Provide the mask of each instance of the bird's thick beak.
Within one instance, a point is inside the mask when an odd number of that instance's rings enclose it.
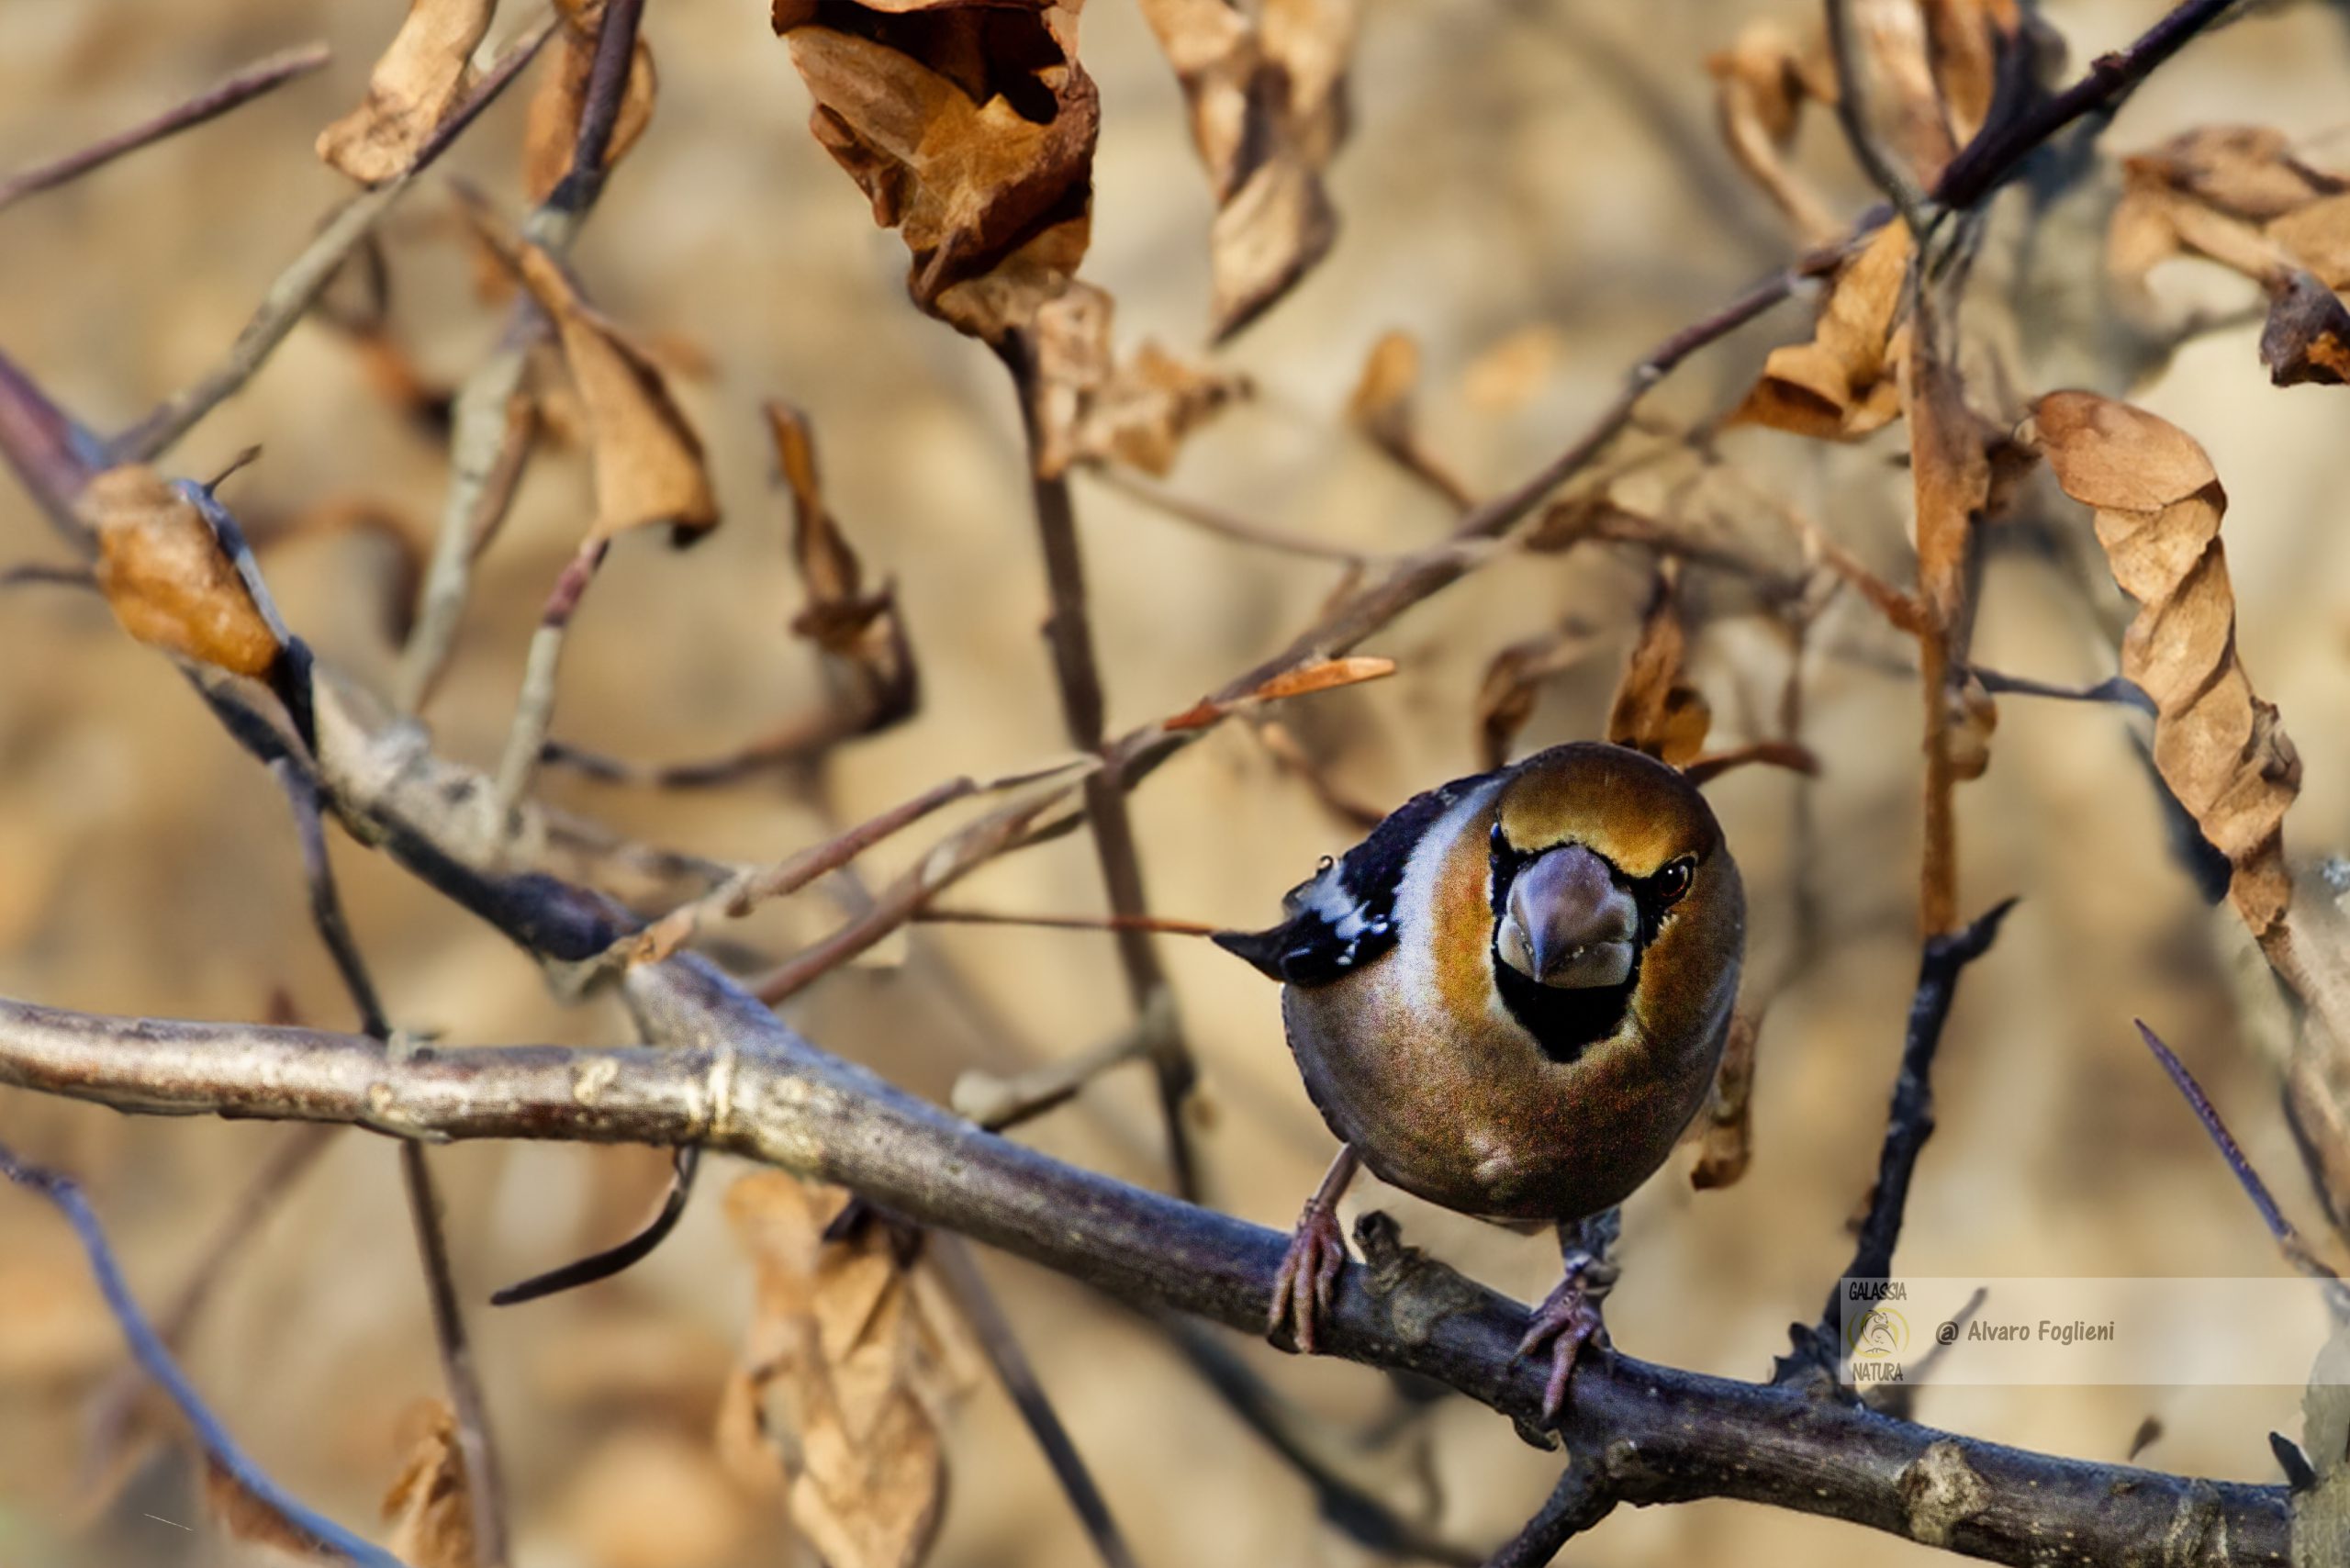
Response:
[[[1621,985],[1631,975],[1639,921],[1638,908],[1628,892],[1617,885],[1606,863],[1583,846],[1570,845],[1548,852],[1520,871],[1512,883],[1496,946],[1504,960],[1543,984],[1563,989]]]

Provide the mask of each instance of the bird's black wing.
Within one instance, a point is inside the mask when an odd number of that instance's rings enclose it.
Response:
[[[1407,867],[1433,825],[1488,775],[1460,778],[1415,797],[1381,822],[1360,844],[1284,896],[1285,921],[1259,932],[1217,932],[1213,939],[1275,980],[1309,987],[1336,981],[1386,953],[1398,940],[1394,902]]]

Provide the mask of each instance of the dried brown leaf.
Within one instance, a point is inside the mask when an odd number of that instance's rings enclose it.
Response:
[[[1357,28],[1360,0],[1270,0],[1248,8],[1222,0],[1144,0],[1141,7],[1179,79],[1190,111],[1192,135],[1218,206],[1210,236],[1213,332],[1220,340],[1238,330],[1277,300],[1326,254],[1335,239],[1337,221],[1322,178],[1346,132],[1345,76]]]
[[[2121,668],[2157,704],[2154,760],[2165,783],[2233,868],[2231,899],[2255,936],[2266,935],[2287,909],[2291,888],[2282,852],[2281,822],[2300,786],[2300,760],[2272,706],[2255,695],[2235,648],[2235,610],[2220,530],[2226,498],[2208,457],[2191,436],[2152,413],[2087,392],[2058,392],[2042,398],[2034,409],[2040,444],[2065,492],[2096,510],[2096,531],[2118,582],[2142,607],[2123,641]]]
[[[1077,465],[1116,462],[1158,476],[1169,472],[1187,435],[1251,389],[1246,378],[1194,364],[1147,341],[1123,366],[1113,354],[1113,304],[1106,292],[1074,283],[1066,292],[1041,307],[1036,314],[1035,397],[1040,442],[1037,468],[1045,477],[1058,477]]]
[[[238,1476],[208,1453],[204,1456],[204,1496],[207,1512],[234,1540],[260,1544],[297,1557],[324,1562],[343,1562],[344,1557],[319,1539],[306,1525],[247,1488]]]
[[[1807,244],[1825,243],[1844,230],[1842,221],[1813,187],[1792,169],[1786,160],[1807,100],[1833,101],[1837,89],[1822,42],[1816,37],[1808,49],[1799,49],[1792,36],[1776,23],[1757,19],[1745,25],[1729,49],[1711,55],[1706,63],[1716,83],[1716,109],[1722,138],[1732,157],[1781,211]]]
[[[2260,342],[2261,363],[2270,371],[2274,384],[2281,386],[2307,383],[2339,385],[2350,378],[2350,312],[2329,288],[2307,272],[2294,271],[2274,295]]]
[[[1757,423],[1820,440],[1852,440],[1879,429],[1897,416],[1900,407],[1898,372],[1908,346],[1908,329],[1894,330],[1912,248],[1907,227],[1897,219],[1889,223],[1830,281],[1811,341],[1773,349],[1756,385],[1731,417],[1732,423]]]
[[[374,69],[365,98],[358,108],[323,129],[316,140],[316,151],[322,160],[354,180],[372,186],[402,174],[472,84],[471,56],[489,28],[497,0],[412,0],[408,17]]]
[[[2200,128],[2125,161],[2125,193],[2108,234],[2108,263],[2117,276],[2136,283],[2158,263],[2183,252],[2200,255],[2263,283],[2274,292],[2285,287],[2294,268],[2304,269],[2330,288],[2350,286],[2350,181],[2300,161],[2283,134],[2268,128],[2229,125]]]
[[[2322,196],[2296,211],[2271,221],[2266,230],[2266,237],[2331,288],[2350,287],[2350,193]]]
[[[881,1224],[832,1242],[824,1235],[847,1199],[839,1190],[810,1187],[781,1172],[760,1172],[739,1180],[727,1195],[727,1212],[758,1273],[754,1317],[722,1415],[722,1450],[745,1480],[783,1486],[793,1521],[829,1568],[909,1568],[920,1562],[935,1533],[947,1484],[939,1411],[969,1378],[958,1362],[959,1327],[915,1285],[913,1272]]]
[[[1925,13],[1919,0],[1843,0],[1851,6],[1854,43],[1866,76],[1864,95],[1875,129],[1890,152],[1923,188],[1930,188],[1954,153],[1956,145],[1945,116]]]
[[[833,677],[847,689],[848,700],[859,716],[856,734],[877,729],[912,711],[919,699],[919,675],[901,610],[889,583],[867,591],[863,565],[824,502],[811,430],[801,412],[780,402],[769,402],[766,411],[779,468],[793,504],[792,555],[809,599],[789,625],[793,633],[815,644],[827,657]]]
[[[401,1471],[386,1493],[380,1508],[384,1518],[395,1523],[387,1549],[410,1568],[473,1568],[475,1558],[471,1500],[453,1412],[444,1401],[421,1400],[401,1417],[397,1439],[404,1454]]]
[[[1544,682],[1588,657],[1601,640],[1585,627],[1572,623],[1558,632],[1504,646],[1490,661],[1483,676],[1475,703],[1478,748],[1486,768],[1496,768],[1507,762],[1517,738],[1533,715]]]
[[[1735,1184],[1750,1167],[1752,1152],[1751,1103],[1759,1020],[1744,1011],[1733,1013],[1705,1114],[1698,1119],[1695,1133],[1699,1152],[1690,1175],[1692,1186],[1699,1190],[1721,1189]]]
[[[1924,0],[1923,7],[1934,74],[1953,139],[1962,146],[1974,139],[1986,120],[1996,95],[2001,59],[2007,50],[2018,46],[2023,23],[2016,0]]]
[[[129,465],[106,471],[92,480],[78,503],[79,516],[98,538],[98,581],[119,623],[139,642],[240,675],[257,678],[267,673],[280,654],[280,643],[231,559],[195,502],[143,465]]]
[[[1205,700],[1163,722],[1161,727],[1171,732],[1206,728],[1234,712],[1275,700],[1325,691],[1383,678],[1395,672],[1394,661],[1380,656],[1352,655],[1344,657],[1318,660],[1276,675],[1244,695],[1225,700]]]
[[[524,129],[523,187],[533,204],[543,201],[571,169],[581,116],[608,0],[557,0],[562,25],[528,109]],[[635,143],[649,124],[657,95],[657,78],[649,44],[640,37],[635,43],[630,70],[603,161],[604,170],[611,170]]]
[[[1676,767],[1700,755],[1710,722],[1710,708],[1702,695],[1685,680],[1686,633],[1679,611],[1676,565],[1669,562],[1661,565],[1639,632],[1611,705],[1606,734],[1608,741],[1646,753]]]
[[[468,209],[476,224],[555,323],[564,358],[583,409],[593,467],[598,510],[588,538],[598,543],[639,527],[667,523],[678,543],[687,543],[716,525],[719,516],[699,440],[669,391],[666,377],[649,354],[588,304],[561,263],[537,245],[496,233],[479,210]]]
[[[1077,6],[1041,4],[992,5],[971,0],[898,0],[891,4],[775,0],[772,20],[816,103],[810,125],[818,140],[868,195],[877,224],[899,230],[912,257],[908,287],[919,306],[965,332],[994,344],[1030,326],[1039,307],[1066,290],[1084,253],[1090,230],[1091,167],[1099,124],[1099,95],[1077,58]]]

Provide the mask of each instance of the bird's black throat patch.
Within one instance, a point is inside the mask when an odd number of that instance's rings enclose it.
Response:
[[[1614,1035],[1621,1025],[1639,978],[1640,952],[1636,948],[1632,970],[1622,983],[1606,987],[1557,988],[1530,979],[1495,955],[1492,958],[1496,988],[1513,1017],[1531,1035],[1547,1059],[1562,1064],[1574,1063],[1589,1047]]]

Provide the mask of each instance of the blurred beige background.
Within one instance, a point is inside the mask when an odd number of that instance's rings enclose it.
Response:
[[[1015,769],[1061,749],[1016,420],[998,367],[904,300],[902,249],[805,132],[806,96],[756,0],[655,0],[660,107],[575,252],[601,308],[638,330],[699,345],[711,370],[685,395],[711,453],[727,521],[694,552],[626,539],[576,622],[556,734],[638,758],[719,753],[821,697],[812,656],[782,631],[797,601],[756,401],[782,395],[810,412],[835,510],[871,566],[897,579],[926,685],[921,715],[798,778],[666,797],[554,778],[552,795],[653,841],[738,859],[770,859],[949,775]],[[1382,551],[1437,537],[1444,510],[1347,431],[1339,413],[1366,350],[1390,327],[1420,339],[1427,439],[1480,487],[1514,481],[1578,430],[1646,345],[1791,253],[1769,210],[1718,151],[1703,59],[1757,13],[1808,23],[1807,4],[1373,1],[1354,75],[1355,135],[1334,174],[1343,236],[1320,274],[1228,352],[1261,393],[1192,442],[1171,483],[1273,524]],[[2173,863],[2121,713],[2008,699],[1986,777],[1961,793],[1964,906],[2026,899],[1953,1017],[1901,1263],[1919,1274],[2274,1274],[2280,1267],[2247,1205],[2128,1027],[2143,1015],[2179,1047],[2300,1223],[2322,1228],[2227,973],[2235,941]],[[208,366],[343,187],[308,151],[316,129],[354,102],[399,6],[14,0],[0,9],[0,168],[79,146],[269,50],[323,35],[333,66],[229,118],[0,216],[0,346],[94,425],[118,426]],[[1818,782],[1740,772],[1712,790],[1755,891],[1753,969],[1774,968],[1798,871],[1822,906],[1824,951],[1775,1002],[1762,1036],[1752,1170],[1728,1193],[1693,1194],[1683,1156],[1629,1205],[1613,1323],[1628,1351],[1725,1375],[1759,1376],[1849,1255],[1843,1223],[1868,1188],[1914,969],[1915,696],[1907,678],[1836,655],[1807,684]],[[307,921],[282,801],[173,678],[87,598],[39,588],[0,595],[0,994],[117,1013],[259,1017],[281,987],[308,1019],[340,1027],[349,1010]],[[732,1484],[709,1455],[716,1393],[750,1307],[750,1276],[722,1215],[722,1168],[669,1244],[624,1280],[532,1307],[474,1314],[529,1568],[709,1568],[795,1561],[780,1515]],[[399,1413],[440,1383],[389,1147],[345,1136],[226,1282],[188,1354],[193,1376],[263,1465],[310,1502],[365,1528],[397,1466]],[[2196,341],[2140,395],[2208,443],[2226,484],[2244,658],[2306,759],[2288,844],[2303,858],[2339,847],[2350,802],[2350,535],[2336,462],[2343,392],[2267,387],[2247,327]],[[1149,1332],[1073,1285],[992,1257],[986,1264],[1144,1562],[1362,1562],[1368,1554],[1315,1519],[1309,1494]],[[121,1351],[69,1234],[48,1207],[0,1191],[0,1566],[237,1561],[199,1525],[184,1472],[160,1465],[79,1535],[84,1411]],[[1493,652],[1579,613],[1620,633],[1546,692],[1523,747],[1597,732],[1642,577],[1638,561],[1590,550],[1489,570],[1373,639],[1399,676],[1297,707],[1292,723],[1352,792],[1386,804],[1473,767],[1474,694]],[[789,1014],[822,1044],[939,1096],[959,1070],[1077,1052],[1124,1022],[1125,993],[1103,936],[930,926],[796,1001]],[[1335,572],[1189,532],[1080,479],[1079,494],[1113,729],[1176,710],[1280,644],[1315,612]],[[1117,297],[1121,341],[1196,344],[1206,315],[1205,195],[1171,78],[1132,6],[1095,0],[1082,42],[1105,105],[1090,278]],[[375,394],[344,340],[308,326],[174,456],[193,475],[263,442],[233,499],[256,518],[364,498],[429,531],[445,454]],[[167,1294],[284,1128],[117,1117],[0,1091],[0,1142],[84,1175],[143,1297]],[[1348,831],[1229,728],[1149,780],[1135,798],[1154,907],[1182,918],[1251,924]],[[1199,1137],[1210,1200],[1255,1222],[1287,1225],[1331,1148],[1281,1047],[1273,991],[1203,943],[1162,943],[1205,1074]],[[396,1020],[469,1041],[621,1039],[614,1008],[560,1009],[521,957],[381,861],[338,845],[346,897]],[[2165,1428],[2143,1462],[2205,1475],[2275,1480],[2265,1432],[2299,1430],[2297,1390],[1930,1389],[1921,1418],[1985,1437],[2116,1460],[2149,1415]],[[437,1154],[468,1298],[623,1234],[666,1166],[646,1152],[477,1147]],[[2105,143],[2122,151],[2210,121],[2248,119],[2313,138],[2339,128],[2350,39],[2334,7],[2301,4],[2204,40],[2132,102]],[[494,762],[536,610],[589,504],[582,463],[540,460],[479,579],[457,670],[429,715],[444,753]],[[1082,1564],[1091,1551],[1007,1402],[984,1385],[957,1417],[940,1565]],[[1554,1471],[1490,1413],[1455,1399],[1365,1465],[1450,1540],[1490,1548],[1539,1503]],[[1834,1524],[1715,1503],[1615,1516],[1573,1554],[1609,1564],[1923,1562],[1932,1554]],[[388,220],[399,332],[431,375],[455,382],[493,339],[437,174]],[[1750,431],[1727,446],[1889,576],[1909,573],[1898,441],[1834,454]],[[362,678],[386,680],[382,543],[339,534],[276,545],[265,565],[297,628]],[[2045,561],[2007,552],[1989,569],[1977,655],[1989,666],[2065,681],[2110,673],[2075,593]],[[1052,1153],[1143,1182],[1161,1179],[1147,1084],[1131,1070],[1032,1129]],[[1365,1185],[1416,1240],[1496,1285],[1531,1295],[1551,1281],[1553,1249]],[[1726,742],[1751,735],[1776,701],[1782,655],[1750,622],[1704,634],[1695,663]],[[990,868],[958,902],[1019,911],[1098,908],[1091,855],[1074,838]],[[1388,1408],[1383,1378],[1241,1346],[1268,1378],[1350,1432]],[[2049,297],[2024,325],[2047,377],[2128,387],[2081,299]],[[1793,308],[1696,361],[1657,406],[1690,418],[1736,397],[1769,346],[1804,330]],[[515,204],[520,93],[466,137],[449,164]],[[2158,14],[2140,0],[2047,6],[2082,62]],[[13,487],[0,493],[0,562],[58,555],[39,518]],[[838,906],[811,893],[750,930],[770,952],[821,933]],[[1865,201],[1824,116],[1802,152],[1842,211]],[[1845,654],[1905,655],[1849,597],[1821,633]],[[2093,303],[2097,230],[2085,218],[2054,252]],[[1794,790],[1815,790],[1822,837],[1799,867],[1787,832]],[[2229,281],[2182,275],[2178,296],[2244,303]],[[874,855],[876,879],[919,853],[921,832]]]

